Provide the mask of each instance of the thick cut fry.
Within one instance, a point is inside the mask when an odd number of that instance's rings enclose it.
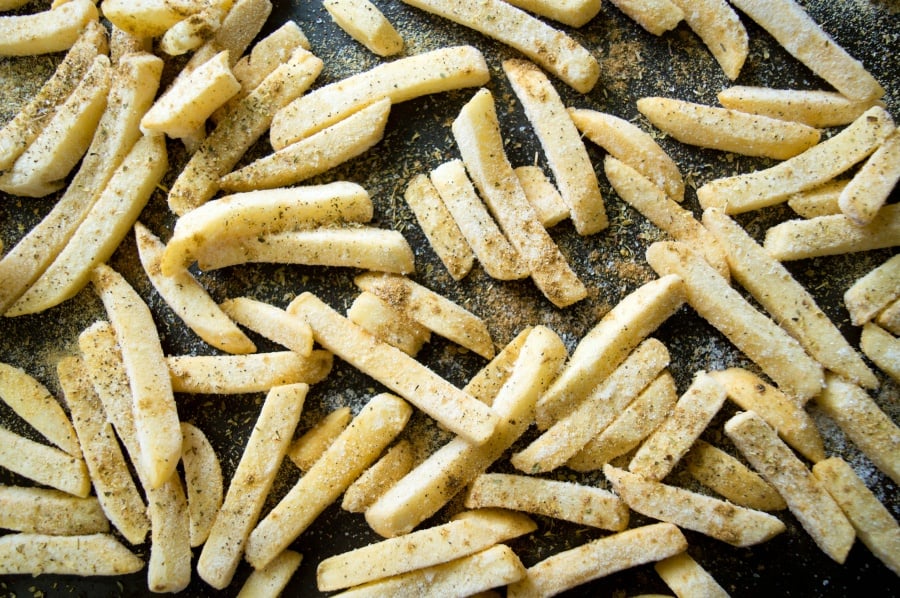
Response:
[[[469,488],[464,502],[467,508],[499,508],[525,512],[569,521],[579,524],[615,531],[622,531],[627,527],[629,519],[627,505],[609,491],[580,484],[520,475],[492,473],[479,475]]]
[[[788,206],[803,218],[809,218],[840,213],[840,208],[838,202],[841,193],[848,183],[850,179],[843,178],[832,180],[807,190],[792,194],[787,201]]]
[[[268,391],[275,386],[299,383],[315,384],[326,377],[332,366],[332,356],[328,351],[314,350],[306,358],[292,351],[280,351],[242,355],[189,355],[167,356],[165,361],[168,368],[173,390],[180,393],[201,394],[242,394]]]
[[[836,92],[817,90],[775,89],[768,87],[734,86],[718,92],[717,98],[724,107],[754,114],[803,123],[816,128],[826,128],[845,125],[851,123],[874,104],[874,100],[856,101]]]
[[[780,0],[773,2],[766,0],[733,0],[732,4],[766,30],[792,55],[844,95],[855,100],[865,100],[876,99],[884,95],[885,91],[860,62],[853,58],[842,48],[793,0]]]
[[[71,0],[55,8],[27,15],[18,15],[0,16],[0,56],[25,56],[52,53],[67,50],[73,45],[89,22],[96,22],[100,17],[95,3],[90,0]]]
[[[249,53],[240,58],[232,67],[232,71],[236,78],[242,84],[242,90],[225,106],[226,110],[230,110],[236,103],[263,82],[266,77],[277,69],[281,64],[289,61],[299,47],[310,51],[310,44],[308,39],[295,21],[287,21],[277,29],[254,44]]]
[[[900,131],[895,130],[867,160],[856,173],[842,192],[838,201],[841,211],[860,227],[871,222],[889,197],[900,178]]]
[[[673,200],[680,203],[684,198],[684,181],[677,165],[650,135],[632,123],[616,116],[594,110],[569,108],[569,115],[580,131],[590,140],[605,150],[612,156],[639,172],[664,191]]]
[[[150,557],[148,563],[148,587],[153,593],[173,593],[182,591],[190,584],[191,575],[190,522],[187,501],[181,481],[177,474],[173,474],[161,485],[148,491],[148,509],[151,525]]]
[[[831,558],[839,563],[843,563],[855,539],[855,531],[838,506],[809,470],[779,438],[774,430],[752,411],[746,411],[733,417],[725,423],[725,432],[756,471],[775,487],[785,500],[790,510],[819,547]]]
[[[781,203],[794,193],[815,187],[832,179],[850,168],[876,150],[880,144],[895,128],[890,115],[881,107],[875,106],[869,109],[841,132],[795,156],[772,167],[744,174],[717,179],[706,183],[696,191],[702,208],[721,207],[729,214],[745,212]]]
[[[756,473],[730,454],[698,438],[684,458],[687,470],[693,478],[735,504],[752,509],[770,511],[785,509],[787,505],[779,493]]]
[[[379,339],[401,350],[411,356],[415,356],[425,343],[430,340],[430,331],[404,314],[396,310],[372,293],[362,292],[356,298],[347,312],[348,319]]]
[[[711,208],[704,212],[702,220],[704,225],[718,241],[726,253],[729,267],[734,277],[768,312],[793,337],[798,340],[807,352],[823,366],[867,388],[877,388],[878,380],[837,327],[819,307],[811,294],[775,259],[761,246],[736,222],[719,209]]]
[[[733,81],[738,77],[749,52],[748,36],[745,28],[737,14],[725,0],[672,0],[683,12],[683,19],[688,25],[701,39],[713,55],[728,78]]]
[[[547,76],[533,63],[518,59],[503,61],[503,69],[531,124],[540,142],[560,194],[570,211],[570,215],[577,232],[582,235],[590,235],[606,228],[609,224],[596,175],[585,147],[577,129],[568,114],[562,100]]]
[[[489,90],[482,88],[460,111],[451,128],[467,170],[485,202],[523,261],[539,289],[556,307],[565,307],[585,298],[587,291],[553,240],[540,223],[534,210],[529,203],[506,156],[493,96]]]
[[[612,0],[613,4],[629,17],[650,33],[659,36],[675,28],[684,19],[684,14],[681,8],[674,2],[670,0]]]
[[[78,497],[87,497],[91,488],[91,483],[87,467],[80,456],[75,457],[58,449],[28,439],[0,426],[0,466],[41,484],[49,486]]]
[[[710,536],[733,546],[742,547],[752,546],[764,542],[786,530],[785,525],[776,517],[767,513],[734,505],[729,502],[659,482],[646,479],[639,475],[606,464],[603,469],[614,490],[628,505],[631,509],[641,514]]]
[[[900,298],[897,298],[881,311],[876,318],[875,323],[896,336],[900,336]]]
[[[364,513],[367,508],[394,484],[409,472],[414,465],[414,456],[412,447],[408,441],[400,440],[392,447],[381,458],[358,477],[347,489],[344,493],[341,506],[346,511],[356,513]]]
[[[482,319],[451,300],[403,276],[388,274],[364,273],[354,279],[356,286],[377,296],[399,312],[404,313],[433,332],[450,340],[480,355],[486,359],[492,359],[495,354],[494,344],[486,324]]]
[[[854,282],[843,295],[843,301],[850,315],[851,323],[855,326],[861,326],[874,318],[889,305],[900,296],[900,253],[888,259]]]
[[[864,354],[881,370],[895,380],[900,381],[900,341],[876,323],[869,322],[864,325],[860,340],[860,347]]]
[[[384,393],[372,398],[322,456],[253,530],[248,537],[245,557],[256,568],[264,567],[295,539],[370,465],[403,429],[412,413],[410,405],[398,397]]]
[[[601,0],[564,0],[560,1],[548,0],[512,0],[508,2],[522,9],[573,27],[580,27],[586,24],[597,15],[601,7]]]
[[[308,325],[291,316],[285,311],[273,305],[247,297],[237,297],[226,301],[220,304],[222,310],[239,324],[248,328],[268,339],[285,347],[296,353],[301,357],[307,357],[311,355],[313,348],[313,340],[312,331]]]
[[[330,412],[312,427],[291,443],[286,455],[303,473],[308,471],[349,424],[353,416],[352,412],[349,407],[341,407]]]
[[[238,598],[276,598],[280,596],[302,561],[302,555],[292,550],[285,550],[263,569],[254,570],[248,577],[237,594]]]
[[[218,306],[206,290],[186,268],[170,276],[161,275],[160,264],[166,247],[143,223],[135,222],[134,230],[140,259],[144,270],[156,290],[181,320],[201,338],[212,346],[226,352],[239,354],[255,352],[256,346]]]
[[[324,0],[323,5],[336,24],[354,39],[362,44],[372,52],[380,56],[390,56],[401,52],[404,44],[403,39],[391,23],[377,7],[367,0]]]
[[[669,588],[678,596],[703,596],[709,598],[728,598],[729,594],[703,567],[686,552],[678,554],[655,563],[654,568]]]
[[[181,460],[183,465],[188,505],[188,511],[190,523],[190,546],[195,547],[202,545],[207,539],[215,517],[221,506],[223,493],[223,479],[220,464],[212,446],[199,428],[187,422],[181,422],[183,440]]]
[[[272,147],[277,150],[306,137],[339,121],[377,100],[387,96],[393,105],[424,95],[485,84],[489,79],[489,72],[482,52],[471,46],[452,46],[384,63],[369,70],[332,83],[294,100],[276,112],[271,124],[270,139]]]
[[[5,363],[0,363],[0,399],[4,402],[20,417],[53,444],[67,453],[76,457],[81,456],[81,448],[74,428],[65,411],[58,401],[43,384],[22,369]]]
[[[492,405],[497,394],[512,373],[515,363],[532,327],[526,326],[485,366],[474,375],[463,389],[485,404]]]
[[[676,526],[668,523],[656,523],[639,527],[601,538],[551,556],[528,568],[525,579],[510,586],[507,593],[509,598],[536,598],[556,595],[590,581],[610,575],[616,572],[661,560],[682,552],[687,549],[687,540]]]
[[[0,486],[0,528],[28,533],[66,536],[109,532],[109,523],[96,497],[78,497],[56,490],[28,487]]]
[[[315,340],[325,348],[409,401],[452,431],[462,435],[473,442],[480,443],[488,439],[497,425],[498,417],[490,408],[454,386],[405,353],[379,340],[335,311],[314,295],[308,292],[300,295],[288,306],[287,311],[304,319],[312,328]]]
[[[681,307],[685,299],[683,283],[679,277],[672,275],[648,282],[628,294],[611,310],[582,338],[565,367],[548,391],[541,397],[536,409],[536,418],[539,429],[545,429],[573,409],[592,389],[604,379],[650,334]]]
[[[96,534],[69,536],[54,536],[39,534],[22,533],[6,535],[0,538],[0,575],[15,575],[28,574],[32,575],[53,574],[87,576],[96,575],[125,575],[139,571],[144,567],[144,562],[109,534]]]
[[[537,214],[539,220],[545,228],[549,228],[557,224],[569,216],[569,210],[556,187],[547,177],[540,166],[526,166],[515,167],[514,171],[527,198]]]
[[[706,320],[723,334],[761,368],[780,387],[805,400],[819,393],[823,386],[823,371],[821,365],[807,355],[799,343],[772,320],[756,309],[733,288],[689,246],[679,242],[656,242],[647,250],[647,260],[659,275],[678,274],[683,280],[688,303]]]
[[[104,16],[117,27],[126,31],[138,37],[157,37],[163,34],[176,23],[201,10],[203,3],[190,0],[142,0],[138,2],[131,0],[103,0],[101,6]]]
[[[222,589],[230,583],[244,551],[248,536],[256,523],[288,447],[299,419],[309,387],[304,384],[274,387],[268,394],[242,454],[240,462],[231,481],[221,509],[218,514],[199,558],[197,570],[201,578],[215,588]]]
[[[527,428],[530,416],[537,398],[555,376],[565,356],[565,348],[560,338],[548,328],[538,326],[530,330],[508,378],[498,392],[491,408],[501,417],[494,434],[482,445],[474,445],[459,436],[435,452],[392,487],[366,510],[366,520],[373,529],[382,536],[391,537],[407,533],[434,514],[469,483],[486,470]]]

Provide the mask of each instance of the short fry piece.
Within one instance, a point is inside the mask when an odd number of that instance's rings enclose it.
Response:
[[[900,131],[896,130],[884,140],[881,145],[866,161],[856,173],[842,192],[838,200],[841,211],[860,227],[871,222],[887,200],[900,178]]]
[[[237,594],[238,598],[276,598],[280,596],[302,561],[302,555],[292,550],[285,550],[263,569],[255,570],[250,574]]]
[[[399,53],[403,48],[403,39],[390,22],[376,6],[367,0],[324,0],[323,5],[335,22],[354,39],[379,56],[388,56]]]
[[[143,561],[130,551],[111,535],[106,533],[71,536],[54,536],[39,534],[22,533],[6,535],[0,538],[0,575],[27,574],[33,575],[54,574],[87,576],[94,575],[124,575],[140,571],[144,566]]]
[[[159,486],[151,489],[146,489],[148,498],[148,513],[150,518],[151,536],[147,578],[149,591],[158,593],[179,592],[186,588],[190,582],[192,574],[191,570],[190,521],[186,496],[180,478],[176,473]]]
[[[56,490],[30,487],[0,486],[0,529],[18,531],[28,533],[66,536],[109,532],[109,523],[96,497],[78,497]]]
[[[851,318],[851,323],[855,326],[860,326],[873,319],[894,300],[900,297],[900,255],[895,255],[884,262],[860,278],[844,293],[843,300]]]
[[[686,552],[682,552],[657,562],[653,567],[667,585],[678,596],[704,596],[708,598],[728,598],[729,594],[703,567]]]
[[[87,467],[81,457],[74,457],[60,450],[28,439],[0,426],[0,466],[41,484],[49,486],[78,497],[87,497],[92,487]]]
[[[864,325],[860,341],[860,347],[863,352],[876,366],[895,380],[900,381],[900,340],[895,337],[876,323],[869,322]]]
[[[347,312],[348,319],[379,339],[401,350],[411,356],[415,356],[425,343],[430,340],[430,331],[404,314],[396,310],[372,293],[362,292],[354,300]]]
[[[683,19],[688,25],[701,39],[713,55],[728,78],[734,80],[738,77],[749,52],[749,44],[746,29],[729,3],[724,0],[672,0],[683,12]]]
[[[81,455],[81,448],[74,428],[65,411],[58,401],[43,384],[22,369],[5,363],[0,363],[0,399],[4,402],[20,417],[52,443],[67,453],[77,457]]]
[[[341,433],[349,424],[353,416],[352,412],[349,407],[340,407],[330,412],[290,444],[286,456],[303,472],[307,472]]]
[[[547,177],[539,165],[515,167],[514,171],[529,202],[535,210],[539,220],[545,228],[549,228],[557,224],[569,216],[569,210],[556,187]]]
[[[241,394],[257,392],[267,392],[274,386],[299,383],[315,384],[325,378],[332,367],[332,356],[328,351],[314,350],[305,358],[292,351],[280,351],[242,355],[188,355],[166,356],[166,362],[174,392],[197,394]]]
[[[103,0],[101,6],[104,16],[117,27],[137,37],[157,37],[163,35],[171,26],[202,9],[203,3],[186,0],[174,2],[163,0],[147,0],[136,3],[129,0]]]
[[[879,313],[875,320],[876,324],[895,335],[900,335],[900,296],[893,301]]]
[[[90,22],[98,21],[99,15],[95,2],[88,0],[71,0],[55,8],[27,15],[18,15],[0,16],[0,56],[25,56],[52,53],[67,50],[75,43],[85,26]]]
[[[190,523],[190,546],[195,547],[202,545],[206,540],[222,503],[223,489],[223,480],[220,463],[211,445],[202,431],[194,425],[187,422],[181,422],[181,428],[184,439],[181,458],[184,472]]]
[[[226,314],[240,324],[304,357],[311,355],[313,348],[313,339],[312,332],[309,326],[276,306],[247,297],[236,297],[223,302],[220,307]]]
[[[414,464],[413,450],[409,442],[405,440],[401,440],[388,450],[384,455],[357,478],[347,489],[344,493],[341,506],[346,511],[356,513],[362,513],[389,488],[409,472]]]
[[[755,472],[747,467],[743,463],[726,452],[698,438],[684,458],[688,472],[699,482],[735,504],[749,508],[764,511],[772,511],[784,509],[788,506],[779,493]]]
[[[846,125],[852,122],[874,104],[873,100],[853,100],[837,92],[816,90],[775,89],[768,87],[755,87],[738,85],[722,90],[717,94],[717,98],[724,107],[754,114],[803,123],[814,128],[825,128]]]
[[[841,213],[838,201],[841,193],[848,183],[850,179],[842,178],[832,180],[812,188],[792,194],[787,201],[789,207],[803,218],[810,218]]]

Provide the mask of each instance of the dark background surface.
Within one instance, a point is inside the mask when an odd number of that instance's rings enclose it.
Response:
[[[416,252],[416,281],[449,297],[485,319],[499,349],[527,324],[545,324],[560,334],[570,351],[605,312],[638,286],[656,276],[643,258],[647,245],[665,236],[617,197],[602,174],[603,151],[588,143],[611,221],[610,228],[588,238],[578,236],[567,220],[549,231],[589,290],[589,298],[563,310],[552,307],[529,281],[493,282],[477,265],[465,280],[454,282],[434,254],[402,197],[409,178],[458,156],[449,125],[475,90],[467,89],[394,105],[383,141],[364,155],[310,182],[349,180],[363,184],[375,202],[375,225],[401,230]],[[654,131],[635,109],[636,98],[660,94],[714,105],[716,92],[731,84],[698,38],[683,24],[660,38],[647,33],[607,2],[592,22],[577,31],[558,25],[596,54],[601,66],[600,83],[588,94],[581,94],[552,79],[567,105],[597,109],[636,121],[646,131]],[[788,530],[766,544],[741,550],[688,531],[689,551],[733,596],[845,596],[865,588],[878,588],[883,595],[900,594],[899,580],[857,541],[845,565],[835,564],[819,550],[787,511],[779,513]],[[509,156],[514,166],[537,163],[550,173],[538,143],[500,68],[501,61],[517,53],[473,32],[397,2],[375,1],[405,37],[407,55],[466,42],[484,51]],[[900,45],[900,3],[889,0],[820,0],[802,3],[818,23],[869,69],[887,90],[886,106],[897,115],[900,83],[896,50]],[[0,319],[0,360],[22,367],[58,394],[54,365],[61,356],[75,351],[78,332],[105,314],[99,301],[88,287],[73,299],[40,315]],[[217,300],[247,294],[282,307],[302,291],[312,291],[343,312],[357,295],[352,270],[295,266],[253,265],[197,274]],[[316,87],[369,68],[382,61],[344,35],[317,1],[278,2],[263,35],[293,17],[326,65]],[[262,402],[263,395],[177,397],[180,417],[202,428],[218,452],[226,479],[233,473]],[[656,332],[673,354],[671,369],[683,393],[696,370],[752,365],[687,306]],[[855,345],[860,331],[850,325],[841,295],[854,280],[889,257],[894,251],[876,251],[786,264]],[[315,568],[323,558],[378,539],[361,516],[344,513],[334,504],[293,545],[305,558],[286,595],[315,595]],[[828,87],[743,16],[750,38],[750,55],[736,84],[815,89]],[[11,577],[0,580],[0,596],[67,595],[100,596],[147,594],[145,572],[121,578],[89,579],[63,576]],[[130,234],[111,260],[151,306],[167,354],[209,354],[215,352],[182,325],[154,291],[141,270]],[[688,184],[686,205],[700,215],[693,188],[718,177],[768,166],[773,162],[689,147],[659,134],[659,143],[675,158]],[[348,404],[355,412],[382,388],[338,359],[330,377],[309,392],[298,435],[333,408]],[[6,122],[51,72],[59,56],[35,58],[0,58],[0,122]],[[526,565],[608,533],[538,517],[539,531],[510,543]],[[900,515],[896,489],[811,403],[810,408],[824,434],[828,453],[846,458],[896,517]],[[616,574],[572,591],[573,596],[631,596],[644,593],[671,593],[649,565]],[[486,362],[435,336],[418,356],[421,361],[460,387]],[[36,200],[0,195],[0,236],[7,250],[51,208],[53,198]],[[422,456],[447,439],[433,423],[417,413],[406,432]],[[159,190],[140,218],[166,241],[175,220]],[[794,216],[787,207],[775,207],[737,217],[759,241],[766,227]],[[251,569],[243,563],[229,589],[217,593],[195,575],[184,596],[235,595]],[[883,387],[872,396],[898,422],[898,387],[882,376]],[[728,403],[703,437],[732,452],[721,426],[735,408]],[[285,462],[264,513],[291,487],[299,472]],[[551,476],[606,487],[601,474],[583,475],[562,468]],[[171,182],[186,157],[177,143],[170,143]],[[31,434],[4,405],[0,405],[0,421],[20,432]],[[696,488],[679,470],[666,481]],[[279,349],[264,339],[251,335],[261,351]],[[0,482],[27,484],[4,470]],[[440,522],[460,506],[452,503],[435,518]],[[253,152],[254,157],[271,151],[264,139]],[[500,472],[510,469],[504,459],[493,468]],[[633,513],[632,526],[646,521]],[[135,548],[147,557],[149,545]]]

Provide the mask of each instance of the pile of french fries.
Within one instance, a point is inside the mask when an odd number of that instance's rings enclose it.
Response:
[[[6,242],[0,262],[0,315],[32,318],[90,295],[101,313],[56,355],[50,381],[0,355],[0,397],[12,414],[0,427],[0,466],[28,483],[0,485],[0,575],[144,576],[150,593],[180,592],[200,583],[243,596],[278,596],[312,557],[318,591],[343,595],[552,596],[631,568],[651,567],[674,596],[726,596],[742,589],[708,570],[689,539],[696,534],[738,549],[757,546],[798,526],[829,559],[843,565],[858,538],[884,567],[900,576],[900,525],[859,472],[863,466],[900,485],[900,428],[885,408],[900,387],[900,222],[900,207],[891,196],[900,177],[900,137],[879,83],[792,0],[612,0],[613,6],[653,36],[664,36],[682,23],[696,33],[732,82],[750,53],[744,19],[750,19],[833,89],[808,91],[734,85],[719,92],[720,107],[665,96],[634,98],[641,122],[565,102],[560,84],[587,95],[602,77],[597,57],[571,33],[601,12],[600,1],[403,0],[453,26],[472,29],[517,53],[497,64],[473,45],[411,50],[402,30],[368,0],[327,0],[322,7],[344,33],[376,57],[371,68],[322,84],[327,66],[296,22],[269,24],[270,0],[56,0],[0,16],[0,56],[59,55],[57,71],[0,131],[0,190],[10,198],[51,198],[56,202],[31,229]],[[616,203],[628,205],[658,233],[639,260],[653,274],[599,314],[583,337],[566,339],[547,322],[529,321],[506,343],[496,342],[492,316],[457,291],[478,266],[495,285],[532,284],[556,314],[598,297],[550,231],[566,219],[579,237],[611,235]],[[397,201],[403,201],[451,281],[438,287],[417,276],[415,250],[402,231],[385,226],[383,203],[360,184],[330,175],[390,139],[391,109],[397,103],[444,92],[467,98],[446,121],[447,145],[433,163],[403,180]],[[254,263],[294,265],[309,273],[351,272],[353,300],[336,306],[298,284],[284,284],[281,304],[247,296],[217,297],[215,278]],[[847,288],[842,299],[859,341],[851,341],[782,262],[887,249],[891,256]],[[179,410],[180,395],[208,395],[227,411],[228,395],[256,395],[261,403],[232,473],[204,429]],[[671,372],[678,355],[653,335],[690,309],[741,355],[741,367],[698,366],[682,389]],[[659,141],[661,134],[688,146],[762,159],[767,167],[691,185]],[[337,554],[304,543],[304,533],[335,506],[382,538]],[[493,79],[502,77],[532,127],[546,165],[514,164]],[[593,539],[529,562],[517,550],[551,518],[594,531]],[[417,356],[436,337],[484,366],[461,387]],[[317,388],[345,364],[370,380],[363,404],[326,409]],[[755,236],[740,215],[781,204],[799,214]],[[204,351],[169,355],[159,309],[173,326],[190,331]],[[824,439],[823,420],[860,453],[863,465],[849,462]],[[131,243],[139,260],[139,280],[115,267],[114,254]],[[164,198],[171,226],[147,218],[154,198]],[[414,437],[415,418],[439,430],[437,444]],[[306,429],[300,422],[306,412],[325,413]]]

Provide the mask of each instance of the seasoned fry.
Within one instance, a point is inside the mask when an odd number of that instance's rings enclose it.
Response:
[[[415,356],[425,343],[430,340],[430,331],[404,314],[396,310],[372,293],[362,292],[354,300],[347,312],[348,319],[379,339],[397,348],[411,356]]]
[[[856,224],[862,227],[870,223],[885,204],[900,178],[900,133],[896,129],[867,160],[856,173],[841,193],[838,202],[842,212]]]
[[[860,341],[860,347],[864,354],[881,370],[895,380],[900,381],[900,341],[887,331],[877,324],[869,322],[864,324]]]
[[[572,27],[580,27],[588,23],[601,9],[601,0],[564,0],[560,1],[546,0],[513,0],[509,3],[522,9],[554,20]]]
[[[874,104],[873,100],[856,101],[836,92],[816,90],[775,89],[768,87],[738,86],[729,87],[717,93],[717,98],[724,107],[754,114],[803,123],[816,128],[825,128],[846,125],[852,122]]]
[[[833,180],[809,189],[792,194],[787,201],[788,206],[804,218],[809,218],[840,213],[838,202],[841,193],[850,180],[843,178]]]
[[[307,472],[349,424],[353,416],[352,412],[349,407],[341,407],[330,412],[312,427],[291,443],[285,455],[303,472]]]
[[[165,360],[171,380],[172,387],[175,392],[198,394],[241,394],[257,392],[266,392],[274,386],[299,383],[315,384],[326,377],[332,366],[332,356],[328,351],[314,350],[306,358],[292,351],[280,351],[242,355],[187,355],[167,356]]]
[[[70,0],[58,7],[27,15],[10,15],[0,16],[0,56],[22,56],[52,53],[67,50],[75,43],[83,29],[91,22],[98,22],[99,16],[97,8],[92,0]]]
[[[178,56],[198,48],[214,35],[220,26],[224,13],[220,6],[209,5],[202,8],[197,12],[176,23],[161,36],[158,46],[161,51],[171,56]]]
[[[389,488],[409,472],[414,464],[414,458],[412,446],[407,440],[400,440],[392,447],[376,462],[360,475],[347,489],[344,493],[341,506],[346,511],[356,513],[362,513]]]
[[[0,399],[5,403],[21,418],[53,444],[67,453],[76,457],[81,457],[81,448],[74,428],[65,411],[58,401],[43,384],[22,369],[9,364],[0,363]]]
[[[219,306],[225,313],[239,324],[293,351],[302,357],[308,357],[313,349],[313,339],[310,327],[276,306],[247,297],[236,297],[223,302]]]
[[[145,0],[141,2],[134,2],[130,0],[103,0],[101,6],[104,16],[117,27],[139,37],[158,37],[165,33],[169,28],[190,15],[200,11],[204,3],[191,0],[179,0],[174,2],[163,0]]]
[[[569,216],[569,210],[556,187],[546,176],[540,166],[521,166],[513,169],[529,202],[536,212],[539,220],[545,228],[549,228],[557,224]]]
[[[177,474],[173,474],[163,484],[147,491],[148,497],[148,513],[150,518],[151,536],[147,581],[150,591],[159,593],[168,592],[178,592],[186,588],[190,582],[191,576],[190,522],[187,501],[181,481]],[[178,429],[180,436],[180,425]]]
[[[730,595],[703,567],[686,552],[682,552],[657,562],[653,567],[669,588],[678,596],[704,596],[710,598],[726,598]]]
[[[0,575],[28,574],[33,575],[54,574],[88,576],[93,575],[124,575],[140,571],[144,566],[143,561],[120,543],[112,535],[103,533],[71,536],[53,536],[41,534],[21,533],[0,536]]]
[[[897,298],[882,310],[875,319],[876,324],[895,335],[900,335],[900,298]]]
[[[190,524],[190,546],[197,547],[204,543],[214,522],[215,517],[221,506],[223,491],[223,480],[220,463],[211,445],[202,431],[194,425],[187,422],[181,422],[183,441],[181,459],[184,473]]]
[[[28,533],[66,536],[109,532],[109,523],[96,497],[78,497],[56,490],[31,487],[0,486],[0,528]]]
[[[744,26],[730,4],[724,0],[671,0],[675,5],[682,9],[684,21],[701,39],[713,55],[728,78],[733,81],[738,77],[749,52],[748,36]]]
[[[900,255],[895,255],[882,263],[857,280],[845,292],[843,296],[844,303],[850,315],[851,321],[854,326],[860,326],[873,319],[893,301],[900,297]]]
[[[91,482],[87,468],[81,457],[75,457],[55,448],[28,439],[0,426],[0,466],[34,481],[78,497],[87,497],[91,488]]]
[[[390,22],[376,6],[367,0],[323,0],[323,6],[338,26],[372,52],[380,56],[391,56],[402,51],[404,43],[401,36]]]
[[[505,384],[513,370],[514,365],[527,338],[533,327],[526,326],[508,343],[502,349],[491,361],[474,375],[465,386],[464,390],[480,401],[488,405],[492,405],[496,396],[503,384]]]
[[[670,0],[612,0],[613,4],[629,17],[650,33],[659,36],[675,28],[684,19],[684,14],[681,8],[674,2]]]
[[[285,550],[263,569],[255,570],[250,574],[237,594],[238,598],[276,598],[281,595],[284,589],[299,566],[302,560],[301,554],[291,550]]]

